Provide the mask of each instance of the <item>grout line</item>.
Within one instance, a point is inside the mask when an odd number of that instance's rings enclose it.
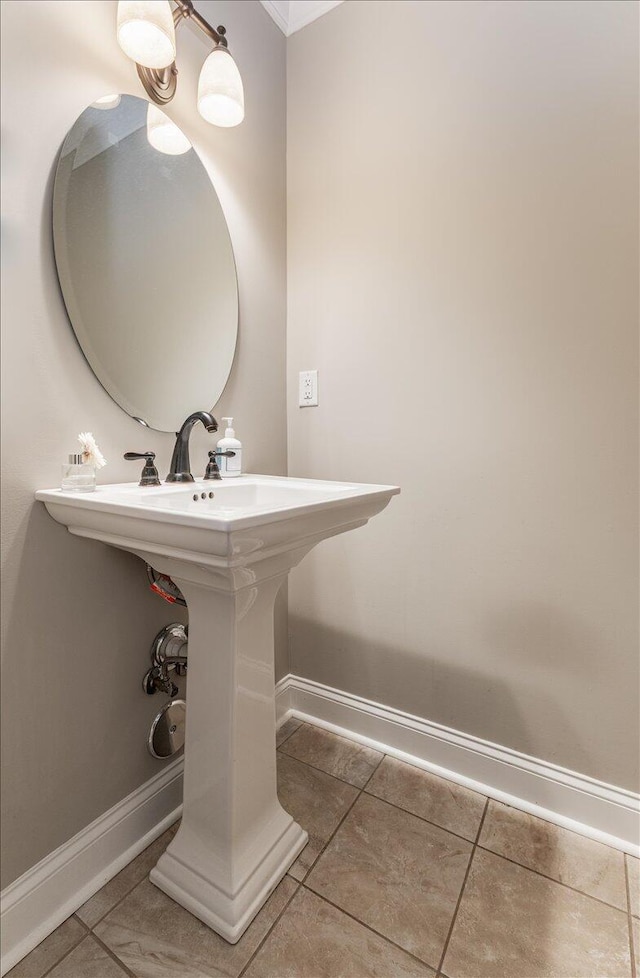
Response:
[[[302,880],[295,880],[301,885],[318,862],[333,839],[347,817],[362,794],[364,790],[354,785],[349,786],[356,788],[357,793],[345,811],[334,829],[323,845],[309,868],[305,872]],[[320,770],[322,769],[312,768],[315,770]],[[349,782],[341,782],[343,783],[350,784]],[[313,765],[306,765],[311,767]],[[326,774],[328,772],[321,772]],[[305,762],[299,762],[304,764]],[[297,758],[292,759],[297,760]]]
[[[385,759],[388,755],[382,753],[380,759],[372,771],[369,777],[361,789],[362,791],[366,791],[367,786],[369,785],[375,774]]]
[[[359,786],[325,770],[307,761],[302,760],[296,756],[278,748],[278,752],[284,756],[300,763],[304,764],[312,769],[331,777],[336,780],[355,788],[360,791],[363,789]]]
[[[342,817],[316,857],[311,865],[305,873],[302,880],[298,880],[287,872],[287,877],[292,880],[296,885],[295,889],[267,932],[251,956],[238,976],[240,978],[243,976],[258,953],[263,946],[277,924],[288,909],[295,895],[304,884],[303,880],[305,880],[324,852],[333,839],[335,835],[362,793],[362,789],[350,781],[346,781],[342,778],[338,778],[328,772],[316,767],[312,764],[308,764],[299,758],[287,753],[286,751],[282,751],[283,755],[292,759],[306,765],[314,770],[333,778],[343,784],[347,784],[356,789],[357,793],[355,797],[344,813]],[[282,743],[277,749],[278,750],[300,730],[305,726],[312,726],[303,721]],[[386,756],[383,753],[366,782],[367,785]]]
[[[392,756],[384,754],[362,788],[337,776],[285,752],[282,752],[284,756],[294,760],[341,782],[355,788],[361,793],[366,793],[369,797],[374,798],[387,804],[404,813],[408,814],[461,840],[473,846],[474,840],[462,835],[439,823],[433,821],[383,797],[367,790],[368,785],[385,758]],[[486,796],[479,796],[485,798],[486,801]]]
[[[331,777],[341,782],[356,788],[362,792],[363,787],[345,779],[337,775],[315,765],[283,750],[281,745],[277,750],[285,756],[304,764],[311,768]],[[368,784],[371,778],[386,755],[382,754],[380,761],[377,762],[376,766],[364,784]],[[287,738],[285,743],[291,738]]]
[[[104,921],[108,915],[112,913],[142,882],[148,880],[149,876],[149,870],[142,879],[135,882],[132,885],[120,898],[101,915],[99,919],[94,922],[91,926],[88,925],[78,917],[86,928],[87,926],[91,933],[94,933],[94,928]],[[148,850],[152,846],[159,840],[156,839],[132,860],[119,872],[122,872],[129,867]],[[101,892],[112,880],[116,879],[119,873],[106,883],[94,896]],[[167,842],[167,845],[161,854],[162,855],[172,840],[174,836]],[[164,831],[168,831],[177,823],[172,823],[174,824]],[[161,838],[162,836],[157,837]]]
[[[329,837],[318,855],[318,859],[325,851],[334,838],[344,822],[363,793],[362,789],[359,789],[357,794],[350,805],[348,807],[334,830]]]
[[[299,730],[305,725],[304,721],[299,721],[298,726],[287,736],[284,739],[280,744],[276,746],[276,751],[280,749],[283,745],[285,743]],[[289,719],[297,719],[293,717]]]
[[[296,884],[290,897],[285,903],[282,909],[266,932],[246,963],[237,977],[242,978],[276,926],[279,922],[289,907],[292,901],[298,892],[301,884],[292,877],[285,874],[283,881],[288,878],[293,880]]]
[[[48,976],[86,940],[90,937],[98,943],[102,948],[118,965],[130,978],[135,978],[132,972],[126,966],[97,935],[93,934],[91,930],[85,922],[75,914],[70,915],[81,925],[85,933],[82,936],[62,957],[43,973],[42,978]]]
[[[358,791],[363,791],[359,784],[354,784],[353,781],[347,781],[343,778],[339,778],[337,774],[331,774],[322,767],[316,767],[315,764],[311,764],[307,761],[302,761],[293,754],[287,754],[287,752],[278,748],[283,757],[288,757],[290,761],[296,761],[300,764],[304,764],[305,767],[310,767],[312,771],[318,771],[322,774],[326,774],[327,778],[333,778],[334,781],[338,781],[342,784],[348,784],[350,788],[354,788]]]
[[[359,799],[365,792],[363,787],[358,793],[318,855],[316,859],[305,875],[300,885],[344,914],[379,937],[411,957],[422,965],[426,965],[435,972],[438,970],[435,967],[417,956],[400,945],[387,935],[383,934],[326,897],[326,896],[314,890],[311,884],[306,882],[312,870],[317,864]],[[476,843],[480,833],[489,800],[487,797],[482,818],[480,822],[476,836]],[[413,814],[398,806],[392,805],[397,810],[407,814]],[[376,768],[379,766],[387,755],[383,755]],[[470,840],[457,836],[468,844]],[[369,780],[375,773],[374,769]],[[369,797],[375,797],[367,793]],[[384,802],[384,799],[376,799]],[[420,821],[427,821],[425,818]],[[442,826],[434,826],[440,828]]]
[[[468,791],[478,794],[482,797],[486,797],[503,807],[517,811],[523,811],[512,804],[502,801],[490,793],[483,795],[483,793],[460,784],[460,783],[442,775],[436,774],[406,760],[402,760],[394,754],[388,754],[383,752],[384,756],[397,761],[410,767],[415,770],[428,774],[450,785],[461,787]],[[587,839],[614,852],[621,852],[631,858],[639,858],[627,853],[619,848],[589,837],[582,833],[549,820],[540,815],[531,815],[531,817],[546,824],[561,828],[564,831],[576,836],[581,839]],[[352,739],[344,734],[337,734],[315,723],[311,720],[305,720],[301,722],[307,726],[324,731],[358,746],[369,746],[361,744],[359,741]],[[368,748],[372,750],[377,750],[377,748]]]
[[[484,809],[477,832],[475,840],[456,905],[452,919],[437,968],[437,973],[441,972],[454,928],[466,885],[470,872],[475,853],[478,846],[478,842],[486,816],[489,804],[489,798],[487,798]]]
[[[311,865],[304,874],[303,880],[297,881],[302,885],[327,849],[330,844],[362,794],[362,789],[359,789],[353,800],[347,808],[333,831],[327,839]]]
[[[109,954],[121,967],[125,968],[126,973],[129,975],[133,975],[120,960],[113,953],[93,932],[92,928],[89,927],[84,920],[81,919],[77,914],[77,912],[72,913],[67,920],[74,919],[82,928],[84,930],[84,934],[64,953],[60,959],[56,961],[42,974],[41,978],[46,978],[52,971],[74,951],[78,948],[81,943],[89,936],[94,937],[105,949]],[[99,922],[101,921],[97,921],[95,927]],[[111,911],[107,911],[108,914]],[[21,961],[25,959],[23,958]],[[66,921],[62,922],[65,923]]]
[[[91,928],[77,915],[77,911],[72,916],[90,935],[91,932]]]
[[[479,835],[485,816],[487,803],[492,800],[490,796],[485,796],[486,800],[485,807],[479,828],[474,841],[460,834],[441,824],[426,818],[400,805],[372,792],[367,790],[369,784],[375,773],[385,757],[391,757],[391,755],[384,754],[378,763],[367,781],[360,791],[366,793],[369,797],[373,797],[390,805],[398,810],[414,816],[419,819],[468,843],[472,843],[474,846],[499,857],[513,864],[529,871],[541,877],[597,902],[609,908],[625,913],[625,910],[613,904],[608,903],[600,898],[570,885],[553,877],[549,876],[530,866],[519,862],[513,859],[496,850],[491,849],[478,843]],[[326,771],[298,758],[283,752],[287,756],[323,773],[330,774]],[[344,783],[353,784],[333,775],[329,775]],[[612,847],[606,847],[617,853],[619,850],[612,849]],[[317,861],[324,850],[324,848],[315,860]],[[626,854],[622,854],[625,861],[626,867]],[[443,778],[440,779],[446,782],[448,780]],[[354,788],[359,786],[352,785]],[[545,821],[543,818],[539,821]]]
[[[127,966],[112,950],[107,944],[99,938],[95,933],[90,934],[93,938],[101,947],[116,963],[123,971],[128,976],[131,978],[135,978],[135,974]]]
[[[609,909],[626,914],[626,911],[618,906],[608,903],[600,898],[586,892],[548,875],[526,864],[520,863],[498,851],[490,849],[483,845],[477,844],[477,848],[496,856],[510,863],[528,871],[546,880],[561,886],[588,899],[593,900]]]
[[[477,832],[473,841],[368,790],[368,786],[387,755],[383,752],[364,784],[359,786],[281,749],[300,730],[306,726],[317,729],[313,724],[301,721],[299,726],[289,734],[277,749],[282,754],[355,789],[357,793],[346,809],[301,880],[289,877],[295,885],[293,891],[242,969],[237,978],[242,978],[288,909],[301,887],[308,891],[386,942],[421,964],[433,969],[435,978],[447,978],[442,968],[450,944],[474,858],[478,849],[487,852],[611,909],[626,913],[620,908],[506,856],[479,843],[491,799],[487,796]],[[312,883],[306,882],[363,793],[389,805],[472,845],[470,857],[438,966],[431,965],[320,893],[313,889]],[[90,935],[130,978],[136,978],[124,963],[95,933],[94,929],[148,878],[148,873],[143,879],[133,884],[130,889],[91,926],[75,914],[71,915],[82,927],[84,932],[73,946],[43,974],[45,978]],[[633,925],[631,910],[628,856],[623,854],[631,969],[632,978],[639,978],[635,963]],[[333,735],[354,745],[361,746],[345,737]]]
[[[443,825],[416,813],[380,795],[376,795],[371,791],[367,791],[366,787],[362,790],[370,797],[379,800],[403,812],[419,819],[424,822],[445,832],[469,844],[474,845],[474,840],[462,835]],[[480,796],[488,800],[485,796]]]
[[[464,841],[473,844],[473,840],[456,832],[445,826],[419,815],[400,805],[390,801],[388,799],[367,790],[369,784],[385,758],[396,759],[392,756],[379,751],[382,755],[364,785],[361,787],[302,759],[285,751],[281,751],[283,755],[308,766],[341,782],[356,788],[361,792],[365,792],[370,796],[382,801],[401,811],[405,812]],[[448,784],[456,784],[436,775],[433,776]],[[315,729],[322,729],[311,724],[304,721],[302,725],[312,727]],[[483,799],[488,796],[482,796],[477,792],[473,792]],[[357,741],[350,741],[348,742],[357,745]],[[296,729],[290,737],[298,731]],[[341,737],[344,741],[348,738]],[[280,751],[282,744],[277,750]],[[337,737],[341,735],[333,735]],[[416,770],[423,770],[418,768]]]
[[[370,925],[359,918],[349,911],[335,903],[329,898],[315,890],[309,885],[302,883],[301,886],[316,897],[322,900],[367,930],[410,957],[421,965],[430,968],[436,976],[436,969],[426,961],[396,942],[389,936],[380,932]]]
[[[597,846],[600,846],[612,852],[625,854],[625,850],[619,848],[599,840],[569,827],[553,821],[538,814],[534,814],[517,807],[515,804],[503,801],[492,793],[487,795],[495,804],[507,809],[524,814],[548,826],[551,826],[578,838],[578,839],[585,840]],[[443,778],[447,782],[449,779]]]
[[[631,972],[632,978],[636,978],[637,972],[635,961],[634,934],[633,933],[633,919],[631,911],[631,902],[630,885],[628,865],[628,857],[625,853],[624,858],[625,881],[627,900],[627,910],[629,938],[629,943],[631,966]]]
[[[65,952],[60,959],[55,962],[48,968],[46,970],[42,975],[42,978],[46,978],[46,976],[50,974],[50,972],[54,970],[64,959],[82,943],[86,938],[88,936],[85,932],[73,945],[72,947],[71,947],[66,951]],[[75,914],[71,914],[69,918],[67,918],[67,920],[72,919],[70,918],[75,917]],[[63,924],[67,922],[66,921],[62,921],[64,922],[58,926],[63,926]],[[21,959],[23,962],[28,955],[25,955],[25,958]],[[51,933],[55,933],[55,930],[54,932]],[[16,963],[19,964],[20,962]],[[85,926],[84,924],[83,927]],[[32,953],[34,952],[29,952]]]
[[[129,890],[101,916],[99,920],[96,921],[90,929],[91,933],[93,934],[95,928],[105,921],[108,916],[116,909],[120,906],[120,904],[138,888],[143,882],[147,881],[149,877],[149,873],[147,873],[143,879],[135,883],[130,890]]]

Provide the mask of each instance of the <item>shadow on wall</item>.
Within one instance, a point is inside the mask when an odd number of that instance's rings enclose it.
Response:
[[[535,744],[524,724],[516,695],[504,679],[460,667],[441,659],[435,660],[406,649],[370,642],[353,633],[328,627],[298,616],[290,615],[291,673],[335,686],[335,676],[340,674],[342,690],[355,693],[398,709],[406,709],[407,689],[413,689],[414,715],[437,721],[430,704],[440,700],[444,712],[453,721],[447,724],[462,732],[479,734],[470,728],[468,717],[470,706],[480,700],[493,704],[493,712],[523,752],[533,753]],[[554,955],[552,936],[556,929],[554,900],[564,901],[562,887],[545,881],[546,899],[536,900],[536,963],[544,973],[554,973],[558,963]],[[523,814],[523,822],[516,816],[516,838],[530,837],[538,853],[543,853],[546,866],[562,866],[564,851],[563,835],[545,829],[546,823]],[[503,861],[492,855],[501,888],[516,886],[507,900],[515,901],[519,912],[526,913],[522,871],[517,876],[503,875],[496,866]],[[554,809],[553,788],[540,778],[538,804]],[[551,696],[536,690],[540,710],[554,710],[556,705]],[[494,818],[504,818],[511,832],[512,810],[502,805],[494,809]],[[303,649],[306,663],[313,662],[313,674],[299,670],[299,649]],[[479,873],[491,874],[489,866],[481,871],[476,864],[475,877],[469,885],[476,890],[482,877]],[[490,914],[491,907],[483,905],[480,912]],[[573,748],[579,752],[580,746],[574,739]],[[511,743],[505,736],[499,743]]]
[[[539,602],[530,602],[513,605],[486,617],[480,636],[502,660],[508,659],[512,664],[522,660],[529,662],[535,661],[541,681],[549,679],[561,672],[568,672],[575,675],[576,664],[580,665],[580,682],[589,682],[601,670],[604,650],[603,645],[593,627],[586,627],[556,606]]]
[[[145,696],[140,682],[149,664],[149,650],[156,632],[168,621],[186,621],[186,610],[167,604],[149,591],[144,562],[135,556],[90,540],[75,537],[50,517],[42,503],[33,502],[6,558],[19,568],[5,610],[6,637],[2,666],[4,886],[92,821],[161,769],[161,763],[151,758],[145,746],[151,721],[164,702],[163,696]]]
[[[587,774],[590,765],[587,753],[566,717],[558,715],[561,707],[553,692],[553,683],[545,671],[536,686],[520,684],[507,676],[499,658],[492,674],[455,663],[455,656],[440,648],[436,654],[390,645],[339,629],[290,613],[289,621],[291,673],[365,698],[534,757],[557,763],[547,749],[542,750],[537,734],[538,726],[551,717],[555,731],[561,730],[563,755],[584,759],[584,765],[575,769]],[[526,715],[540,718],[533,728],[525,723],[520,704],[527,702]],[[539,803],[544,806],[546,800],[541,796]]]

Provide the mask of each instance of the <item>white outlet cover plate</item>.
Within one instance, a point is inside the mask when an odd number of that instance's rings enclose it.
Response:
[[[299,407],[309,407],[318,405],[318,370],[309,370],[299,372]]]

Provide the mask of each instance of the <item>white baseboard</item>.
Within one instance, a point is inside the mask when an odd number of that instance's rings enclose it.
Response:
[[[293,677],[289,674],[276,683],[275,692],[276,714],[276,725],[278,729],[288,718],[291,714],[292,710],[292,686],[291,682]]]
[[[182,803],[182,780],[183,758],[179,757],[155,776],[33,867],[0,894],[0,926],[2,934],[2,952],[0,971],[2,976],[170,826],[180,815]]]
[[[640,797],[633,793],[457,731],[300,677],[287,675],[276,686],[276,718],[278,727],[292,714],[525,811],[636,856],[640,855]],[[23,875],[0,894],[0,926],[2,934],[2,976],[133,859],[179,817],[182,805],[182,756]]]
[[[288,675],[277,685],[277,713],[281,721],[291,714],[367,745],[546,820],[636,856],[640,855],[640,796],[521,753],[303,678]]]

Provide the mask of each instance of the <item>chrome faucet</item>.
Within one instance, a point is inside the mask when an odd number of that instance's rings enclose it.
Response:
[[[190,415],[185,421],[177,434],[169,472],[165,482],[193,482],[194,478],[190,470],[189,447],[189,436],[194,425],[200,421],[209,432],[214,432],[218,430],[218,423],[209,412],[199,411]]]

